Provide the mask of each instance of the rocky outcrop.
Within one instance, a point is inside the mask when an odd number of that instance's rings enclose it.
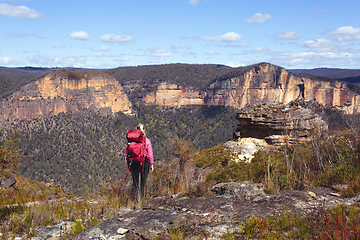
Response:
[[[234,135],[235,138],[245,138],[249,137],[263,139],[270,145],[293,144],[309,141],[310,132],[314,130],[325,131],[328,129],[327,123],[317,114],[308,109],[295,104],[283,105],[285,104],[261,104],[241,109],[237,116],[239,124]]]
[[[233,160],[237,162],[249,162],[254,158],[254,154],[260,150],[264,151],[277,148],[282,145],[289,144],[295,144],[307,142],[311,139],[311,134],[315,131],[328,131],[328,124],[317,114],[310,109],[301,107],[295,103],[285,105],[283,104],[259,104],[241,109],[237,116],[239,123],[237,128],[233,135],[233,140],[228,141],[222,145],[233,152]]]
[[[132,114],[132,105],[118,81],[109,75],[96,71],[72,71],[56,70],[35,81],[33,81],[23,86],[18,90],[0,102],[0,115],[1,121],[9,121],[34,119],[51,115],[56,115],[60,113],[73,112],[84,110],[96,110],[103,111],[103,114],[111,114],[121,111],[127,114]]]
[[[146,95],[144,99],[145,104],[152,105],[173,106],[178,107],[184,105],[220,105],[236,107],[240,109],[246,106],[264,103],[282,103],[286,104],[296,100],[315,101],[325,106],[336,107],[342,107],[349,113],[360,111],[360,101],[359,94],[349,89],[346,83],[337,81],[319,81],[308,78],[295,75],[288,72],[283,68],[267,63],[261,63],[236,76],[218,80],[213,83],[205,90],[199,91],[189,87],[166,83],[160,83],[156,90]]]

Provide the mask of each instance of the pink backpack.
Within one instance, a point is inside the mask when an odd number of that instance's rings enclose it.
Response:
[[[144,134],[141,130],[135,129],[131,129],[133,130],[129,130],[126,136],[128,141],[128,144],[126,148],[126,160],[128,163],[130,168],[132,161],[139,161],[140,163],[140,167],[144,168],[145,158],[149,156],[146,150],[146,138]]]

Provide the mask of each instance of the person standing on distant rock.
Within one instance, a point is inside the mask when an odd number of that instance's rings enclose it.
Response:
[[[140,162],[138,161],[133,161],[130,168],[130,171],[132,175],[133,183],[132,187],[131,192],[134,198],[136,199],[138,195],[139,181],[139,177],[140,179],[140,189],[141,197],[143,197],[145,193],[145,189],[147,177],[149,172],[153,172],[154,168],[154,164],[153,151],[150,139],[146,137],[146,149],[148,156],[145,160],[144,166],[143,170],[140,166]],[[144,134],[146,136],[145,129],[143,124],[138,124],[137,129],[141,130]]]

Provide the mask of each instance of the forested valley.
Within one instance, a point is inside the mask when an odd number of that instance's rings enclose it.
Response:
[[[151,139],[156,161],[161,161],[171,158],[170,143],[176,139],[190,140],[197,150],[210,148],[230,139],[237,125],[236,114],[236,109],[218,106],[191,106],[180,108],[166,108],[146,106],[141,106],[136,109],[136,116],[127,116],[120,112],[113,117],[105,117],[93,112],[82,111],[75,115],[63,114],[44,119],[39,119],[28,121],[22,121],[10,127],[11,131],[20,133],[18,141],[18,145],[23,156],[23,164],[19,170],[21,174],[32,179],[58,184],[76,193],[96,193],[97,188],[111,179],[122,179],[126,172],[124,164],[127,131],[135,127],[139,123],[143,123],[147,129],[147,136]]]

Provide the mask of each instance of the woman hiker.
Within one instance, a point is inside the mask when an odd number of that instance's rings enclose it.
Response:
[[[133,183],[131,191],[132,195],[136,200],[138,195],[139,181],[139,177],[140,179],[140,191],[141,197],[144,197],[145,193],[146,180],[147,180],[148,175],[149,171],[153,172],[154,168],[153,163],[154,165],[153,151],[150,139],[146,137],[144,125],[142,124],[138,124],[137,129],[141,130],[144,134],[146,138],[146,149],[148,157],[146,157],[144,165],[144,168],[140,167],[140,162],[138,161],[133,161],[130,168],[130,171],[132,175]]]

